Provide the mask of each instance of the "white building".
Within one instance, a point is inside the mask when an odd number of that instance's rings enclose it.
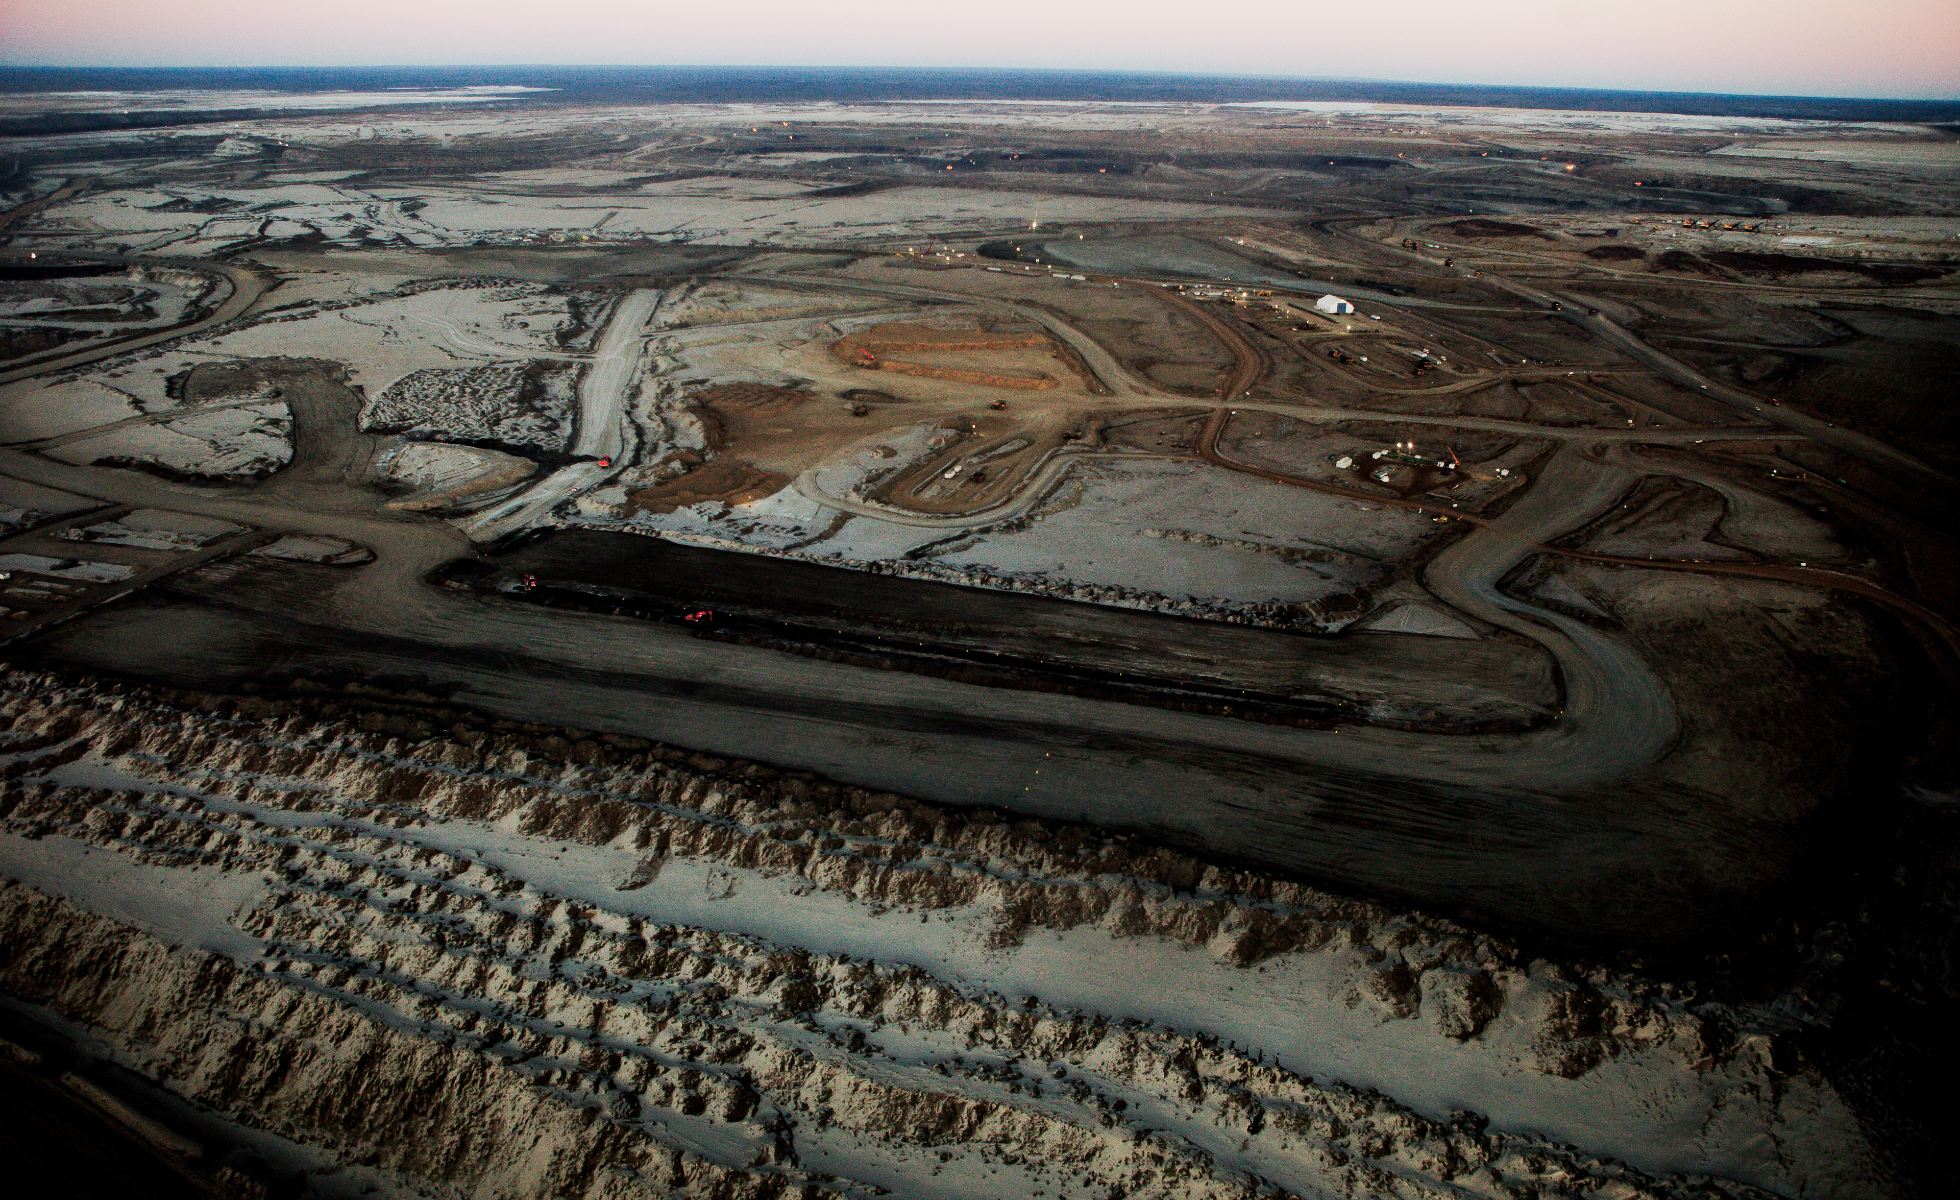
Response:
[[[1315,308],[1320,312],[1332,315],[1344,315],[1353,313],[1356,309],[1351,302],[1331,294],[1321,296],[1315,303]]]

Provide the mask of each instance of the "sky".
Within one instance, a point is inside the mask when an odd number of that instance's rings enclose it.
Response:
[[[971,0],[966,3],[925,0],[636,0],[0,0],[0,61],[12,64],[173,66],[574,64],[849,65],[1117,69],[1797,95],[1960,98],[1960,0],[1228,0]]]

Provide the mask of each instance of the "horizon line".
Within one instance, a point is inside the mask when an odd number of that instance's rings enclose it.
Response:
[[[0,57],[0,71],[221,72],[538,70],[842,72],[863,71],[934,73],[970,72],[1039,75],[1095,75],[1149,78],[1315,84],[1347,84],[1417,88],[1460,88],[1673,97],[1728,98],[1763,100],[1844,101],[1872,104],[1960,104],[1960,92],[1886,95],[1769,91],[1717,91],[1553,83],[1426,80],[1365,76],[1300,75],[1250,71],[1191,71],[1146,67],[1072,67],[996,65],[924,65],[825,63],[444,62],[305,63],[135,63],[15,61]]]

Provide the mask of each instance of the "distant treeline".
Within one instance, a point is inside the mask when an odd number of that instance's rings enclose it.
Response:
[[[1013,99],[1194,102],[1343,101],[1923,123],[1960,123],[1960,100],[1900,100],[1482,86],[1407,82],[1091,71],[784,67],[576,67],[522,66],[319,68],[93,68],[0,66],[0,92],[137,91],[164,89],[260,89],[290,93],[509,85],[554,89],[522,96],[523,103],[873,101],[915,99]],[[203,123],[218,117],[211,112],[69,114],[47,120],[48,131]]]

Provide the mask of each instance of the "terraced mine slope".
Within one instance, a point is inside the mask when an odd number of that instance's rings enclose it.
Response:
[[[1678,985],[1548,962],[1486,935],[1072,828],[939,809],[812,778],[635,743],[346,702],[223,702],[11,672],[4,677],[4,849],[16,880],[0,887],[0,984],[27,1016],[162,1084],[249,1154],[234,1171],[311,1170],[314,1187],[380,1178],[401,1193],[564,1197],[1044,1194],[1156,1197],[1721,1197],[1858,1195],[1875,1167],[1845,1106],[1779,1033],[1771,1011],[1700,1005]],[[1399,1072],[1412,1055],[1434,1064],[1423,1076]]]

